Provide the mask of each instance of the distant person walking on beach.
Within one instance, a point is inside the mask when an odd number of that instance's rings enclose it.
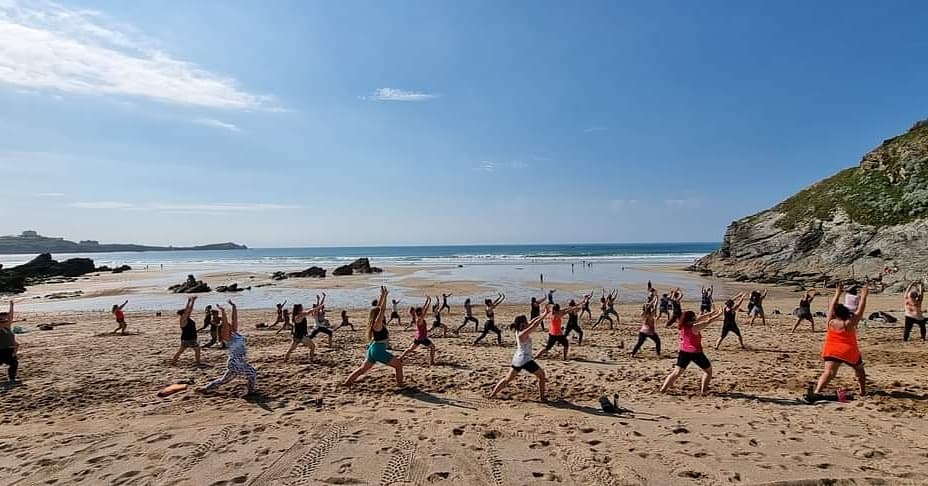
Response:
[[[388,324],[392,324],[395,319],[398,325],[402,325],[402,320],[400,315],[398,311],[401,300],[392,299],[391,304],[391,314],[389,319]]]
[[[12,326],[15,316],[14,301],[10,299],[8,311],[4,313],[0,313],[0,364],[4,364],[8,366],[8,383],[12,384],[16,383],[19,364],[18,359],[18,344],[16,341],[16,337],[12,330]]]
[[[346,380],[342,385],[350,386],[366,373],[378,362],[391,367],[395,369],[397,386],[404,387],[403,370],[403,362],[391,354],[388,350],[389,333],[384,323],[387,298],[388,292],[386,287],[381,287],[381,295],[376,308],[378,312],[372,313],[366,329],[365,336],[369,342],[365,360]]]
[[[193,349],[195,354],[195,362],[197,366],[201,364],[200,348],[198,341],[196,322],[191,319],[191,315],[197,298],[195,295],[188,298],[185,307],[177,312],[181,334],[180,339],[181,343],[179,349],[172,359],[171,364],[176,365],[181,355],[188,349]]]
[[[913,327],[917,325],[919,328],[922,341],[926,341],[926,318],[924,315],[922,307],[925,292],[923,283],[919,282],[913,282],[908,286],[904,297],[905,321],[903,341],[908,341]]]
[[[488,333],[492,332],[496,334],[498,345],[502,345],[501,336],[501,331],[495,324],[495,308],[499,306],[505,299],[505,295],[499,292],[497,300],[487,299],[485,301],[485,310],[487,319],[484,324],[484,328],[481,334],[476,339],[472,345],[476,345],[486,337]]]
[[[546,402],[546,376],[544,370],[533,359],[533,344],[531,335],[542,320],[548,317],[548,312],[530,321],[523,315],[518,316],[510,327],[516,337],[516,350],[511,361],[511,366],[507,376],[498,382],[491,393],[490,398],[494,398],[503,389],[517,376],[520,371],[526,371],[536,376],[539,388],[539,401]]]
[[[451,313],[451,308],[448,302],[448,298],[452,296],[454,294],[448,293],[450,294],[444,294],[443,292],[442,297],[442,302],[439,311],[440,312],[447,310],[450,317]]]
[[[738,337],[741,348],[745,349],[742,336],[736,322],[736,314],[745,299],[744,293],[740,293],[732,299],[726,301],[723,311],[723,324],[720,336],[714,348],[718,350],[722,342],[729,333],[733,333]]]
[[[814,390],[815,395],[820,394],[835,376],[841,364],[846,364],[854,369],[858,383],[860,395],[866,395],[866,375],[856,333],[859,324],[863,317],[869,290],[868,286],[862,289],[857,309],[853,312],[839,302],[843,290],[843,285],[839,283],[836,287],[834,296],[829,306],[826,328],[826,335],[821,355],[824,362],[824,370],[818,381]]]
[[[686,311],[676,321],[680,334],[680,346],[676,364],[673,370],[666,378],[660,389],[660,393],[665,393],[676,381],[682,374],[691,362],[696,364],[703,372],[700,384],[700,393],[706,396],[712,376],[712,370],[711,363],[703,351],[701,331],[722,316],[723,310],[714,312],[697,317],[694,311]]]
[[[701,293],[700,314],[704,314],[708,313],[712,311],[713,295],[714,288],[711,286],[707,287],[701,287]]]
[[[797,320],[793,327],[791,332],[795,332],[803,321],[809,321],[811,325],[811,329],[814,333],[814,317],[811,308],[812,301],[820,293],[814,289],[809,289],[799,301],[799,306],[796,311]]]
[[[645,304],[642,308],[642,315],[641,313],[642,324],[638,334],[638,339],[636,344],[631,352],[633,358],[640,350],[642,346],[647,339],[651,339],[654,343],[657,356],[660,356],[661,342],[656,330],[655,323],[655,308],[650,304]]]
[[[750,324],[753,325],[757,317],[760,317],[763,325],[767,325],[763,306],[763,302],[767,295],[767,289],[765,289],[761,292],[756,290],[752,291],[749,303],[749,314],[751,318]]]
[[[124,308],[129,303],[127,299],[123,304],[119,305],[113,305],[111,311],[115,318],[117,324],[117,328],[113,332],[112,334],[116,334],[120,332],[124,335],[126,334],[126,329],[127,325],[125,319]]]
[[[225,343],[228,350],[228,358],[225,373],[220,377],[212,381],[198,391],[204,393],[210,393],[218,387],[231,381],[237,377],[243,377],[247,380],[248,388],[248,395],[253,395],[256,391],[257,376],[255,368],[247,361],[246,337],[238,333],[239,326],[237,305],[230,299],[228,302],[231,308],[232,316],[231,323],[228,319],[225,310],[220,304],[218,307],[221,313],[222,322],[220,336],[220,340]]]
[[[409,354],[416,350],[420,346],[426,347],[429,351],[429,367],[435,364],[435,356],[437,351],[435,346],[428,336],[428,328],[425,319],[425,314],[431,302],[431,297],[427,297],[425,302],[422,307],[419,307],[414,310],[414,324],[416,329],[414,339],[412,345],[402,353],[399,359],[402,363]],[[434,315],[440,319],[440,312]]]
[[[472,304],[470,298],[466,298],[464,302],[464,308],[465,314],[463,322],[455,331],[455,334],[459,334],[462,329],[470,322],[473,321],[475,325],[475,332],[479,332],[479,320],[473,316]]]

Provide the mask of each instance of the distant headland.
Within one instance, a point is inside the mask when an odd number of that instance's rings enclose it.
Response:
[[[92,240],[87,240],[76,242],[57,237],[48,237],[40,235],[35,231],[28,230],[16,236],[0,236],[0,254],[62,253],[89,253],[122,252],[171,251],[237,250],[247,249],[246,246],[229,242],[188,247],[160,246],[152,246],[133,244],[116,244],[102,243]]]

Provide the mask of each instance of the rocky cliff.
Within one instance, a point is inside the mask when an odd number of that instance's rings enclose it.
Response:
[[[724,278],[805,286],[830,279],[851,279],[878,278],[886,268],[899,270],[881,276],[887,284],[924,277],[928,269],[928,119],[915,124],[908,132],[887,140],[863,157],[858,166],[840,172],[803,190],[773,208],[734,222],[728,228],[720,249],[698,261],[691,269]]]
[[[110,244],[89,240],[76,242],[57,237],[47,237],[40,235],[34,231],[25,231],[19,236],[0,236],[0,254],[20,254],[53,252],[58,253],[86,253],[119,252],[173,251],[182,250],[236,250],[247,249],[246,246],[233,243],[222,243],[188,247],[168,247],[131,244]]]

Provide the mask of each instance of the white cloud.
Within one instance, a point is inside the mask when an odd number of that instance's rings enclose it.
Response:
[[[496,167],[495,163],[487,161],[481,161],[478,166],[474,167],[473,170],[487,172],[491,172],[495,171]]]
[[[98,12],[68,8],[51,2],[40,1],[0,0],[0,81],[27,90],[52,91],[96,95],[139,97],[166,103],[238,110],[276,110],[270,97],[243,91],[234,79],[215,74],[192,63],[176,59],[154,47],[156,43],[144,37],[131,27],[114,22]]]
[[[584,134],[585,133],[591,133],[605,131],[608,129],[606,127],[594,126],[595,127],[590,127],[583,129]]]
[[[198,118],[193,120],[193,123],[209,127],[227,130],[239,133],[243,131],[237,126],[233,124],[210,118]]]
[[[65,194],[64,193],[54,192],[46,192],[42,193],[38,193],[34,194],[35,197],[48,198],[56,198],[65,196]]]
[[[392,88],[379,88],[374,91],[372,95],[362,98],[379,101],[413,101],[411,102],[432,100],[440,95]]]
[[[125,210],[148,211],[155,211],[181,213],[195,212],[200,213],[255,212],[298,209],[303,206],[266,203],[223,203],[189,204],[165,203],[161,202],[149,203],[137,203],[106,201],[96,201],[92,202],[72,202],[66,206],[82,209]]]

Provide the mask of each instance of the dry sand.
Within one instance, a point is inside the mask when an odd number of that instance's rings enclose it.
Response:
[[[361,326],[367,309],[350,312],[358,331],[340,330],[331,350],[320,344],[318,360],[310,364],[302,348],[293,363],[279,361],[290,343],[287,334],[255,330],[252,324],[272,318],[271,312],[244,311],[243,328],[249,339],[249,359],[258,370],[262,398],[244,399],[245,383],[237,380],[207,398],[191,391],[162,399],[154,396],[163,386],[186,379],[200,385],[223,372],[225,353],[217,348],[204,350],[205,368],[194,368],[190,351],[176,368],[167,364],[180,339],[175,316],[128,313],[130,336],[105,335],[115,327],[109,314],[25,314],[17,324],[33,330],[38,323],[70,321],[78,324],[19,335],[22,385],[0,391],[0,484],[422,484],[449,485],[804,484],[928,484],[928,379],[925,342],[901,343],[901,328],[872,323],[860,335],[873,394],[846,404],[803,405],[797,399],[820,372],[821,331],[789,334],[792,317],[771,318],[768,327],[740,322],[749,350],[740,350],[731,335],[719,352],[706,347],[717,374],[709,397],[697,397],[698,370],[690,369],[670,395],[657,394],[658,385],[675,361],[676,332],[660,328],[666,353],[657,359],[649,341],[638,359],[627,357],[638,329],[635,306],[621,306],[623,324],[613,331],[588,328],[583,346],[571,348],[572,361],[540,360],[550,379],[549,404],[537,403],[534,379],[524,374],[499,401],[485,396],[507,369],[513,350],[513,336],[504,333],[504,345],[471,346],[473,326],[460,337],[434,338],[439,350],[438,365],[428,368],[424,349],[406,361],[408,391],[395,390],[392,370],[379,366],[350,390],[335,386],[364,358]],[[612,417],[599,412],[597,398],[615,393],[631,413]],[[411,343],[412,331],[391,327],[392,346],[397,353]],[[790,312],[798,297],[769,298],[766,309]],[[869,307],[874,310],[898,310],[898,297],[877,297]],[[498,322],[505,324],[528,306],[503,307]],[[853,373],[845,367],[834,385],[854,389]],[[462,308],[456,304],[448,323],[460,323]],[[706,331],[707,345],[715,341],[719,327]],[[536,350],[545,340],[541,333],[535,338]],[[813,310],[821,310],[826,303],[820,297]]]

